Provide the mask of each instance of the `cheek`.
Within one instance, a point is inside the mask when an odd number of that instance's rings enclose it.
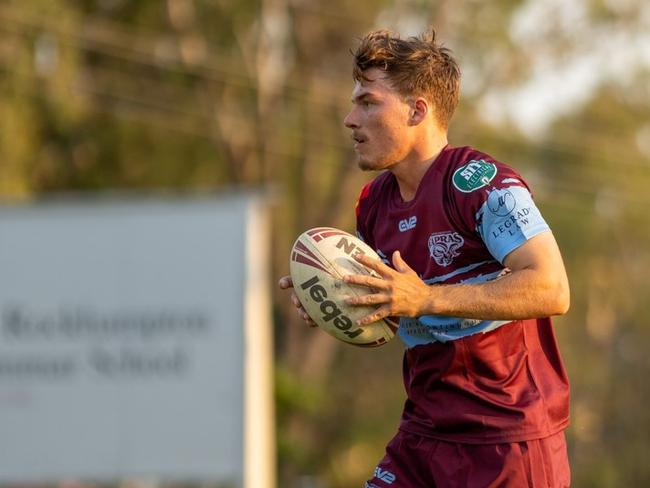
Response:
[[[396,140],[399,136],[399,132],[398,125],[389,121],[385,120],[381,120],[374,123],[372,128],[377,138],[377,143],[383,143],[389,140]]]
[[[387,124],[382,126],[379,135],[378,144],[383,147],[387,148],[393,152],[398,151],[400,146],[404,144],[405,140],[405,135],[402,127],[398,124]]]

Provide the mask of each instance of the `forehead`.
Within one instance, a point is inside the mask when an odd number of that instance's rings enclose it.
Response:
[[[375,95],[390,94],[397,95],[397,91],[393,87],[386,73],[376,68],[372,68],[363,73],[366,79],[357,80],[353,89],[352,98],[356,99],[366,95]]]

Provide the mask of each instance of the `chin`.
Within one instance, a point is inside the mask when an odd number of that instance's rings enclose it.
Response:
[[[377,169],[378,165],[378,161],[365,157],[362,155],[357,153],[357,164],[360,169],[364,171],[372,171]]]
[[[359,168],[363,171],[371,171],[375,169],[371,162],[359,159],[357,163]]]
[[[384,161],[370,160],[359,158],[357,163],[359,168],[364,171],[379,171],[385,169],[391,165],[385,163]]]

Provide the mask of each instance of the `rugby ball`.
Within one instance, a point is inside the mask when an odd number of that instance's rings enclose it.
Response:
[[[360,274],[378,276],[375,271],[368,268],[355,260],[352,256],[361,253],[379,260],[378,255],[365,243],[349,233],[330,227],[318,227],[305,232],[298,237],[292,248],[290,258],[290,272],[294,286],[294,290],[305,310],[315,323],[323,330],[341,341],[362,347],[374,347],[384,345],[393,338],[397,329],[397,322],[390,318],[384,319],[362,327],[356,326],[356,321],[372,312],[376,308],[371,306],[352,306],[345,303],[345,298],[373,293],[370,288],[344,283],[343,276],[351,274]]]

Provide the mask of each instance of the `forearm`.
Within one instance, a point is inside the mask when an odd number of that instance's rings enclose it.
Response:
[[[358,325],[365,325],[389,316],[418,317],[425,315],[439,315],[462,318],[488,320],[512,320],[545,317],[566,313],[569,305],[569,286],[562,259],[552,234],[547,232],[536,236],[506,256],[502,264],[511,272],[496,280],[478,284],[438,285],[427,286],[419,276],[401,257],[399,251],[395,251],[392,257],[394,269],[389,268],[386,264],[363,255],[355,256],[357,260],[377,273],[379,277],[364,275],[347,275],[343,278],[347,283],[364,286],[373,289],[372,293],[348,298],[347,303],[353,305],[379,305],[376,310],[358,321]]]
[[[497,320],[512,320],[533,318],[564,314],[568,310],[569,298],[568,285],[562,280],[549,277],[532,269],[522,269],[504,276],[500,279],[480,284],[438,285],[430,286],[419,315],[433,314],[474,319]]]

